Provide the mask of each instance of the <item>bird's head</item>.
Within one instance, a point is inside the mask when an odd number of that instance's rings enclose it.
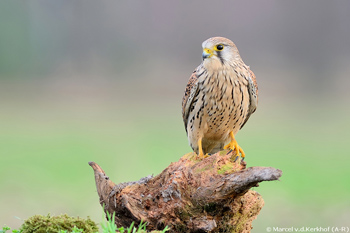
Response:
[[[202,43],[203,51],[202,56],[204,65],[217,66],[221,66],[225,64],[231,64],[236,62],[234,61],[238,61],[241,60],[238,50],[235,44],[230,40],[226,38],[222,37],[213,37],[208,39]]]

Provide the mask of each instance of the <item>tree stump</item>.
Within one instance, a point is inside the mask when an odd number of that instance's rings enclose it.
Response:
[[[221,151],[204,159],[198,159],[195,153],[186,154],[177,162],[172,163],[158,175],[145,177],[135,182],[122,183],[117,185],[111,181],[99,165],[93,162],[88,162],[94,171],[97,190],[100,199],[100,203],[104,208],[105,212],[115,213],[115,223],[119,226],[128,227],[133,221],[137,225],[142,221],[147,223],[147,230],[161,230],[166,226],[170,227],[170,232],[249,232],[252,228],[252,221],[256,218],[264,204],[261,195],[255,191],[248,190],[252,187],[257,187],[259,182],[277,180],[282,175],[282,171],[271,167],[252,167],[246,168],[246,163],[240,160],[234,161],[235,157],[225,151]]]

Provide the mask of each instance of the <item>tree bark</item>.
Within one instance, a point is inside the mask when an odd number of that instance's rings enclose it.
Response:
[[[172,163],[161,173],[155,177],[149,176],[134,182],[121,183],[117,185],[112,182],[99,165],[93,162],[88,162],[94,171],[97,190],[100,200],[100,204],[104,206],[106,212],[115,213],[115,223],[119,226],[128,227],[133,221],[137,225],[141,220],[148,223],[147,230],[161,230],[166,226],[170,227],[170,232],[249,232],[252,228],[252,221],[256,218],[264,204],[262,197],[256,191],[248,190],[252,187],[257,187],[259,182],[277,180],[281,177],[283,171],[270,167],[252,167],[246,168],[246,163],[239,160],[234,161],[235,157],[225,151],[221,151],[204,159],[198,159],[195,153],[186,154],[177,162]]]

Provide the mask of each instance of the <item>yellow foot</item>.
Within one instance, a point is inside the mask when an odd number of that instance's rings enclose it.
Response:
[[[199,138],[197,144],[198,142],[198,147],[199,153],[197,155],[197,159],[203,159],[209,157],[209,155],[207,154],[204,155],[202,147],[202,138]]]
[[[236,156],[239,156],[241,154],[242,159],[246,158],[245,157],[245,154],[242,148],[238,145],[237,141],[236,141],[232,131],[231,131],[229,135],[230,135],[231,139],[230,143],[225,146],[224,149],[230,149],[229,154],[232,151],[236,151]]]

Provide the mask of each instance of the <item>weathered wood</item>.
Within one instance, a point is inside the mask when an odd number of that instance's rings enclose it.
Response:
[[[117,213],[115,221],[118,226],[128,226],[134,221],[137,225],[141,220],[148,223],[147,229],[151,230],[162,229],[166,226],[170,227],[172,232],[250,232],[252,221],[256,218],[264,204],[262,197],[256,192],[248,189],[258,185],[259,182],[277,180],[282,175],[282,171],[271,167],[254,167],[246,168],[246,162],[234,161],[234,156],[226,154],[226,151],[222,151],[203,159],[197,159],[195,153],[190,153],[184,156],[177,162],[172,163],[161,173],[155,177],[149,176],[134,182],[123,183],[116,185],[111,181],[99,165],[93,162],[88,163],[94,170],[97,190],[100,198],[100,204],[105,206],[105,211]]]

